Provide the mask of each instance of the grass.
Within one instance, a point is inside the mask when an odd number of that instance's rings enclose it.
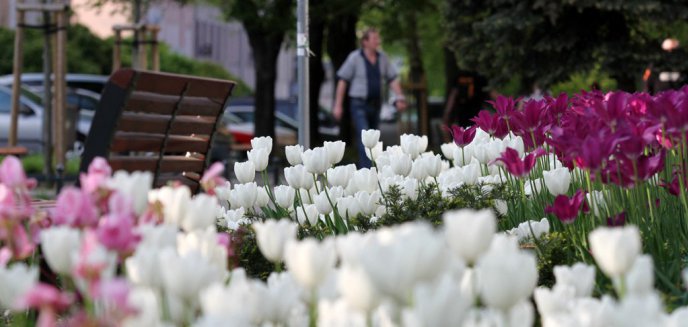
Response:
[[[29,175],[43,174],[44,160],[44,156],[41,154],[32,154],[20,158],[22,162],[25,172]],[[66,168],[65,175],[77,175],[79,170],[80,158],[76,158],[68,159],[66,164]],[[0,162],[5,157],[0,156]]]

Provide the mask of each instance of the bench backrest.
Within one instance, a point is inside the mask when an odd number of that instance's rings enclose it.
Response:
[[[98,156],[106,158],[114,171],[118,170],[135,171],[149,171],[154,173],[154,187],[162,186],[171,181],[179,181],[189,186],[195,192],[199,187],[198,182],[208,163],[208,156],[218,121],[223,113],[235,84],[231,81],[227,81],[128,69],[121,69],[112,74],[105,86],[88,135],[79,171],[85,172],[93,159]]]

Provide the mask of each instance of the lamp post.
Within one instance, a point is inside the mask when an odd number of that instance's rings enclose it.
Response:
[[[298,142],[306,148],[310,148],[310,124],[309,111],[310,107],[309,102],[309,68],[308,57],[309,53],[308,40],[308,0],[298,0],[297,7],[297,38],[298,78],[298,116],[299,118]]]

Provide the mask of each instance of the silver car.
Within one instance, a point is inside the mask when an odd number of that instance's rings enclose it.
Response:
[[[26,147],[30,153],[37,153],[42,151],[43,141],[43,114],[42,97],[30,91],[26,88],[22,86],[20,100],[20,112],[18,117],[17,144]],[[83,92],[79,90],[69,90],[68,95],[68,105],[75,109],[79,109],[79,115],[76,119],[75,131],[76,131],[74,148],[82,148],[85,137],[88,133],[93,116],[93,112],[98,101],[99,95],[87,92]],[[11,88],[0,85],[0,144],[7,144],[9,138],[11,115]]]

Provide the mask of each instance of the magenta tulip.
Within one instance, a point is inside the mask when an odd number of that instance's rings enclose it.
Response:
[[[529,174],[536,162],[536,158],[544,153],[541,148],[529,154],[522,159],[520,157],[518,151],[510,147],[506,147],[508,148],[502,153],[501,157],[497,158],[495,161],[499,161],[503,162],[506,169],[511,175],[518,177],[522,177]]]
[[[589,208],[585,199],[585,191],[579,190],[570,198],[565,195],[560,195],[555,198],[553,205],[547,206],[545,209],[545,213],[552,213],[565,224],[572,223],[578,216],[582,206],[582,212],[588,212]]]
[[[476,127],[472,126],[466,129],[455,124],[450,127],[452,128],[447,128],[452,136],[454,142],[457,146],[462,147],[471,143],[475,137],[476,133]]]

